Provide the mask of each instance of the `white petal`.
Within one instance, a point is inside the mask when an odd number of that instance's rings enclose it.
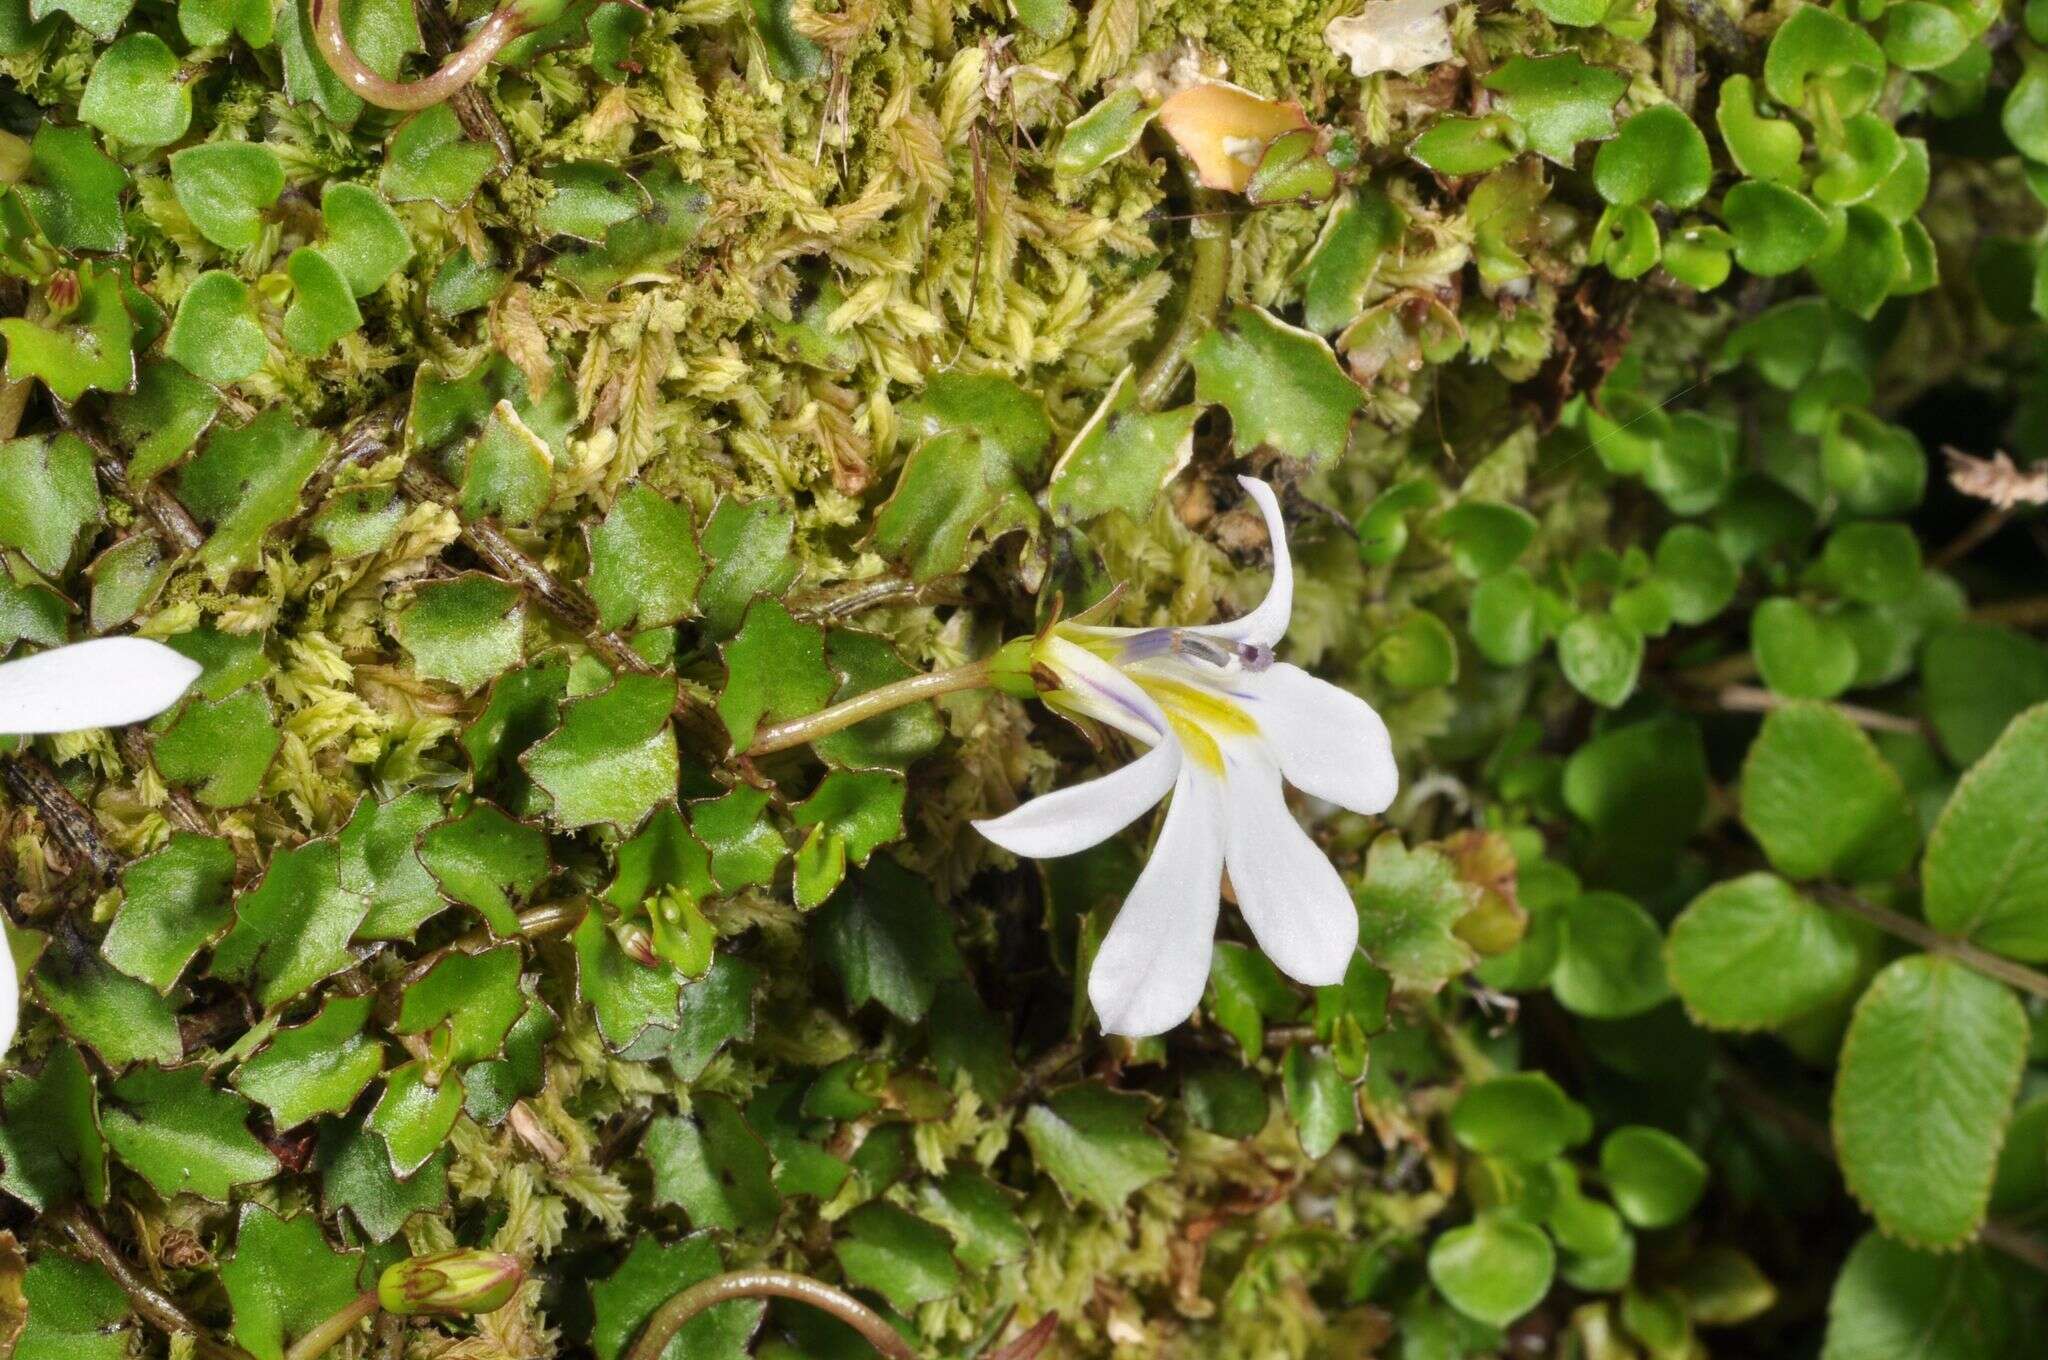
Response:
[[[1287,975],[1309,986],[1331,985],[1343,980],[1357,943],[1358,919],[1353,901],[1333,866],[1290,814],[1282,794],[1279,772],[1261,751],[1245,742],[1225,754],[1228,765],[1225,782],[1226,861],[1237,902],[1262,951]]]
[[[1398,788],[1398,773],[1387,728],[1375,710],[1362,699],[1291,664],[1277,664],[1262,672],[1233,676],[1232,690],[1252,715],[1278,759],[1281,772],[1290,784],[1310,795],[1362,814],[1379,814],[1390,805]]]
[[[1120,831],[1166,796],[1173,786],[1181,764],[1179,743],[1168,741],[1155,746],[1138,759],[1109,775],[1038,797],[1000,817],[972,823],[989,840],[1019,856],[1042,859],[1073,854],[1097,844]]]
[[[1112,727],[1150,746],[1169,736],[1170,727],[1160,706],[1133,680],[1118,667],[1056,633],[1041,640],[1033,654],[1059,678],[1063,688],[1046,697],[1064,707]]]
[[[1240,483],[1258,504],[1265,521],[1273,551],[1273,579],[1266,598],[1251,612],[1233,621],[1190,629],[1195,633],[1228,641],[1261,643],[1269,647],[1276,646],[1284,635],[1290,622],[1294,585],[1290,551],[1277,496],[1265,481],[1249,477],[1239,477]]]
[[[137,637],[100,639],[56,648],[0,666],[0,733],[30,735],[120,726],[150,718],[176,702],[201,672],[201,666],[164,645]]]
[[[1092,965],[1088,982],[1090,999],[1106,1032],[1139,1037],[1160,1033],[1184,1021],[1196,1008],[1207,981],[1218,909],[1223,852],[1222,789],[1215,779],[1183,761],[1162,831],[1147,863],[1120,910]]]

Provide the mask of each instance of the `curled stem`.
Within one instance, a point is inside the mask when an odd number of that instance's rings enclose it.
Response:
[[[916,1352],[882,1317],[845,1292],[809,1277],[779,1270],[753,1269],[713,1276],[675,1294],[657,1310],[623,1360],[657,1360],[681,1327],[697,1314],[720,1303],[736,1299],[779,1297],[806,1303],[828,1313],[859,1332],[879,1353],[893,1360],[916,1360]],[[286,1360],[311,1360],[307,1357],[288,1356]]]
[[[366,1291],[300,1337],[285,1353],[284,1360],[317,1360],[362,1322],[380,1312],[379,1298],[374,1291]]]
[[[987,659],[948,670],[928,673],[877,687],[813,714],[761,728],[743,753],[752,757],[786,750],[841,731],[868,719],[943,694],[989,687],[993,670]]]
[[[370,68],[356,52],[343,29],[339,0],[312,0],[312,14],[317,45],[330,68],[352,92],[371,104],[393,110],[414,111],[442,103],[474,81],[504,47],[528,31],[527,21],[516,5],[499,8],[479,25],[467,43],[443,63],[432,75],[410,82],[390,80]]]

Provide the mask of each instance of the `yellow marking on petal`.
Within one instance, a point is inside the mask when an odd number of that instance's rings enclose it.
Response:
[[[1224,769],[1222,752],[1214,736],[1195,721],[1168,708],[1167,717],[1181,744],[1185,756],[1213,774],[1220,776]]]
[[[1256,737],[1261,732],[1255,720],[1239,706],[1215,692],[1179,681],[1136,673],[1133,678],[1176,720],[1184,716],[1214,733],[1231,736]]]

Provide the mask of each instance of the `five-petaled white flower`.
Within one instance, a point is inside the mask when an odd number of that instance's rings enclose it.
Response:
[[[174,703],[200,674],[201,666],[160,643],[136,638],[106,638],[56,648],[0,665],[0,736],[49,734],[123,725],[150,718]],[[0,946],[0,1054],[11,1044],[18,1018],[18,979],[11,960]]]
[[[1397,773],[1385,724],[1365,701],[1272,656],[1292,612],[1293,574],[1277,497],[1263,480],[1239,478],[1264,515],[1274,552],[1274,580],[1263,603],[1233,622],[1199,627],[1131,629],[1062,622],[1034,642],[1032,659],[1059,681],[1044,697],[1056,709],[1101,721],[1152,749],[1111,775],[1040,797],[1003,816],[975,823],[987,838],[1018,855],[1042,859],[1079,852],[1121,831],[1170,793],[1172,798],[1155,846],[1094,960],[1088,983],[1089,997],[1108,1032],[1142,1037],[1172,1028],[1193,1013],[1208,977],[1223,872],[1228,869],[1236,901],[1261,949],[1289,976],[1311,986],[1341,982],[1354,953],[1359,926],[1353,901],[1333,865],[1289,813],[1281,780],[1312,796],[1367,815],[1384,811],[1396,793]]]

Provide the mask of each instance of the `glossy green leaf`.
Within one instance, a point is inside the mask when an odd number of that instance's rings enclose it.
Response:
[[[265,1006],[283,1005],[314,984],[355,962],[346,945],[368,909],[366,900],[343,889],[339,879],[339,853],[333,841],[316,841],[275,854],[259,886],[239,895],[235,904],[236,923],[215,948],[211,975],[251,984],[253,994]]]
[[[392,134],[379,179],[379,190],[394,203],[428,200],[453,212],[466,204],[499,162],[498,149],[486,142],[466,140],[452,106],[443,102],[423,110],[404,121]]]
[[[1794,189],[1757,178],[1733,186],[1723,198],[1722,215],[1733,238],[1736,262],[1749,273],[1764,277],[1773,277],[1789,273],[1808,262],[1823,245],[1828,235],[1828,221],[1822,211]]]
[[[1027,1110],[1021,1128],[1036,1165],[1052,1178],[1068,1200],[1092,1204],[1109,1214],[1122,1213],[1130,1196],[1172,1170],[1173,1152],[1147,1124],[1148,1102],[1141,1095],[1122,1093],[1092,1083],[1065,1088]]]
[[[514,819],[489,803],[477,802],[458,816],[427,828],[417,838],[417,859],[446,896],[479,912],[495,936],[503,938],[518,934],[518,908],[546,878],[550,865],[547,835],[539,828]]]
[[[638,825],[658,803],[674,798],[680,773],[674,734],[667,720],[677,698],[674,680],[636,675],[622,677],[608,690],[565,704],[560,728],[520,757],[535,783],[553,799],[552,819],[565,829],[604,823],[627,830]]]
[[[130,1346],[129,1301],[121,1288],[99,1265],[55,1253],[43,1253],[26,1266],[17,1286],[28,1313],[15,1340],[13,1354],[20,1360],[124,1360]]]
[[[115,271],[82,263],[75,272],[76,302],[67,309],[53,308],[52,324],[35,323],[16,315],[0,320],[0,337],[6,338],[8,379],[15,381],[39,378],[60,401],[75,402],[87,391],[125,392],[133,385],[135,370],[135,326]],[[46,287],[46,293],[58,292],[62,276]]]
[[[235,276],[223,271],[211,271],[198,277],[182,299],[165,345],[165,353],[200,378],[215,384],[234,383],[257,372],[268,354],[268,343],[253,313],[250,289]],[[285,413],[271,412],[282,420]]]
[[[1923,905],[1928,922],[1942,932],[1969,938],[1984,947],[2032,964],[2048,960],[2048,806],[2048,707],[2036,707],[2016,718],[1955,789],[1930,836],[1922,869]]]
[[[1895,962],[1880,973],[1860,999],[1843,1043],[1833,1110],[1834,1139],[1848,1187],[1888,1234],[1912,1245],[1938,1249],[1962,1244],[1974,1235],[1985,1214],[1999,1146],[2027,1053],[2027,1020],[2021,1003],[2007,988],[1952,959],[1915,953]]]
[[[463,1110],[464,1090],[460,1079],[450,1071],[435,1079],[424,1062],[415,1061],[386,1072],[384,1089],[368,1119],[368,1125],[386,1144],[393,1174],[403,1181],[418,1172],[447,1140]]]
[[[1861,113],[1876,97],[1887,70],[1882,49],[1868,33],[1844,17],[1819,6],[1801,6],[1774,33],[1766,55],[1763,80],[1773,99],[1791,108],[1816,108],[1824,98],[1833,116],[1846,118]]]
[[[698,607],[707,631],[721,639],[737,633],[756,594],[778,596],[794,581],[798,568],[790,550],[796,520],[792,509],[771,498],[745,502],[722,498],[704,527],[701,544],[707,566],[698,595]]]
[[[615,1272],[589,1286],[594,1315],[589,1344],[599,1360],[619,1360],[656,1310],[679,1290],[722,1273],[726,1269],[710,1233],[701,1231],[674,1243],[662,1244],[651,1235],[641,1236]],[[758,1299],[735,1299],[713,1305],[684,1323],[656,1360],[747,1360],[747,1346],[759,1323],[766,1305]]]
[[[815,741],[811,747],[819,756],[844,768],[901,768],[936,748],[944,738],[944,728],[934,705],[928,701],[900,708]],[[868,633],[842,628],[829,632],[826,643],[827,663],[842,681],[831,697],[834,704],[916,673],[886,640]]]
[[[97,1205],[105,1204],[108,1191],[107,1149],[99,1123],[95,1080],[76,1046],[61,1043],[52,1047],[39,1072],[11,1071],[0,1091],[0,1189],[44,1213],[76,1197]]]
[[[177,57],[162,39],[150,33],[131,33],[103,51],[94,65],[77,108],[79,118],[117,140],[142,149],[175,142],[184,135],[192,119],[192,82],[184,77]]]
[[[153,988],[112,968],[92,946],[68,931],[60,931],[43,951],[28,979],[44,1009],[56,1018],[67,1034],[97,1053],[104,1062],[116,1070],[141,1061],[176,1063],[183,1057],[183,1044],[172,1007]]]
[[[1921,665],[1928,714],[1943,747],[1956,764],[1974,763],[1988,751],[2012,719],[2025,709],[2048,698],[2048,649],[2024,634],[1988,623],[1969,622],[1937,628],[1922,648]]]
[[[641,483],[626,487],[603,521],[588,531],[590,563],[589,592],[599,608],[601,626],[607,629],[641,629],[677,622],[695,612],[698,589],[705,568],[688,512]]]
[[[1827,705],[1803,704],[1774,710],[1766,718],[1742,768],[1740,817],[1776,869],[1793,879],[1832,877],[1856,881],[1891,877],[1910,863],[1918,842],[1917,824],[1902,781],[1864,732]]]
[[[396,1028],[399,1034],[427,1034],[435,1063],[462,1066],[499,1056],[509,1031],[528,1005],[520,986],[521,952],[515,944],[475,952],[451,951],[403,991]]]
[[[1689,1014],[1702,1023],[1719,1029],[1748,1030],[1779,1026],[1843,998],[1858,979],[1861,959],[1855,932],[1844,917],[1814,904],[1774,875],[1756,872],[1716,884],[1697,896],[1672,923],[1665,952],[1670,978]]]
[[[1548,159],[1569,167],[1578,143],[1604,140],[1616,133],[1613,110],[1628,86],[1625,77],[1610,69],[1584,64],[1575,51],[1542,57],[1515,56],[1498,67],[1482,83],[1501,97],[1502,107],[1526,130],[1529,145]]]
[[[796,620],[781,602],[763,599],[748,610],[743,628],[722,650],[729,677],[718,701],[718,711],[736,750],[744,751],[752,744],[762,720],[780,721],[806,715],[825,707],[835,683],[826,665],[823,628]]]
[[[1458,922],[1476,903],[1476,893],[1459,878],[1452,862],[1430,846],[1405,847],[1397,835],[1386,834],[1374,841],[1368,854],[1364,876],[1354,892],[1360,920],[1359,948],[1404,988],[1432,991],[1476,963],[1476,954],[1454,931]]]
[[[412,243],[396,214],[372,189],[355,183],[330,184],[322,195],[321,207],[326,236],[320,252],[338,269],[356,298],[371,294],[413,257]]]
[[[155,742],[150,753],[159,773],[170,782],[192,786],[200,803],[219,808],[239,807],[255,799],[283,742],[270,703],[259,688],[242,690],[219,702],[201,698],[188,701],[171,726]]]
[[[1483,117],[1441,116],[1409,145],[1408,154],[1429,169],[1448,176],[1464,176],[1487,173],[1507,163],[1527,145],[1528,138],[1521,123],[1503,113]]]
[[[1713,176],[1706,140],[1688,117],[1674,105],[1662,104],[1649,107],[1630,117],[1612,140],[1602,144],[1594,161],[1593,179],[1599,194],[1611,204],[1629,206],[1654,202],[1681,209],[1690,207],[1704,196]]]
[[[893,495],[875,515],[874,543],[885,553],[907,563],[920,581],[961,570],[979,548],[1017,528],[1035,528],[1040,516],[1031,494],[1041,476],[1052,433],[1041,402],[1008,380],[990,375],[944,375],[936,377],[904,414],[906,426],[920,441],[904,464]]]
[[[1587,1141],[1593,1132],[1592,1118],[1585,1108],[1570,1100],[1549,1076],[1532,1072],[1493,1077],[1468,1089],[1450,1110],[1450,1129],[1460,1144],[1477,1153],[1539,1163]]]
[[[1162,489],[1185,467],[1193,449],[1193,429],[1204,408],[1194,405],[1150,414],[1139,409],[1134,368],[1127,365],[1053,467],[1046,503],[1059,523],[1080,523],[1117,509],[1136,521],[1148,514]]]
[[[1683,1221],[1697,1204],[1707,1185],[1708,1166],[1689,1146],[1665,1131],[1640,1124],[1617,1128],[1604,1139],[1600,1152],[1601,1173],[1617,1206],[1633,1226],[1648,1229],[1666,1228]]]
[[[649,965],[625,953],[600,912],[592,910],[578,926],[573,936],[580,998],[593,1008],[598,1029],[614,1052],[640,1052],[651,1038],[665,1049],[677,1026],[679,975],[665,964]]]
[[[1504,503],[1473,500],[1463,501],[1440,514],[1431,525],[1429,532],[1449,549],[1454,564],[1462,575],[1475,579],[1486,578],[1510,567],[1534,539],[1537,527],[1534,517],[1520,507]]]
[[[279,1172],[278,1160],[246,1128],[253,1107],[240,1097],[210,1086],[203,1068],[194,1066],[173,1069],[139,1068],[112,1084],[103,1120],[107,1141],[119,1158],[166,1197],[188,1192],[216,1202],[225,1202],[236,1186],[263,1181]]]
[[[729,1098],[711,1093],[693,1099],[691,1116],[658,1118],[650,1124],[642,1145],[654,1173],[654,1203],[681,1207],[692,1227],[757,1230],[772,1224],[781,1212],[782,1200],[773,1183],[770,1152]]]
[[[1596,1019],[1618,1019],[1639,1015],[1668,999],[1672,992],[1664,968],[1663,938],[1654,919],[1632,899],[1615,892],[1590,892],[1575,899],[1565,907],[1561,923],[1559,955],[1550,983],[1559,1004],[1575,1014]]]
[[[946,1232],[889,1203],[875,1202],[858,1208],[844,1220],[833,1250],[850,1284],[877,1291],[896,1309],[907,1314],[921,1304],[952,1295],[960,1282]]]
[[[1778,596],[1760,604],[1751,617],[1751,644],[1764,682],[1775,692],[1795,699],[1829,699],[1845,691],[1856,677],[1857,660],[1853,641],[1845,628],[1832,617],[1793,599]]]
[[[1327,1050],[1297,1044],[1289,1047],[1282,1063],[1282,1090],[1304,1154],[1319,1159],[1328,1154],[1343,1136],[1357,1132],[1360,1122],[1356,1095]]]
[[[902,778],[884,771],[834,771],[830,772],[810,797],[791,811],[793,825],[808,832],[798,853],[794,893],[798,907],[806,909],[822,904],[838,886],[849,864],[864,866],[875,849],[900,837],[906,788]]]
[[[521,663],[525,620],[523,599],[517,588],[481,573],[469,572],[450,580],[423,585],[412,603],[393,620],[394,633],[413,658],[415,671],[423,678],[446,681],[467,694]]]
[[[122,874],[123,904],[102,945],[102,953],[112,965],[166,993],[171,989],[196,954],[231,918],[235,855],[227,840],[175,831],[163,850],[131,863]]]
[[[372,1241],[382,1243],[394,1238],[415,1215],[439,1210],[447,1201],[446,1152],[435,1157],[409,1179],[402,1181],[393,1175],[386,1145],[363,1122],[328,1120],[322,1122],[315,1160],[321,1183],[322,1204],[328,1213],[338,1217],[344,1208]]]
[[[1715,120],[1731,159],[1749,182],[1774,182],[1796,188],[1802,179],[1800,164],[1805,144],[1799,129],[1788,120],[1767,116],[1757,105],[1756,87],[1749,75],[1733,73],[1720,82]]]
[[[1901,1357],[1925,1357],[1929,1360],[2000,1360],[2011,1354],[2026,1326],[2015,1315],[2010,1286],[1984,1253],[1971,1251],[1940,1253],[1921,1251],[1872,1230],[1857,1242],[1836,1278],[1828,1305],[1828,1322],[1821,1360],[1897,1360]]]
[[[1322,466],[1338,458],[1349,443],[1351,419],[1363,404],[1363,393],[1341,368],[1328,344],[1319,336],[1281,322],[1262,309],[1242,306],[1233,309],[1189,351],[1199,400],[1221,403],[1231,414],[1235,444],[1243,451],[1266,446],[1285,456]]]
[[[0,545],[20,551],[37,569],[51,577],[63,577],[86,527],[100,521],[102,508],[90,447],[66,432],[53,437],[17,438],[0,443]]]
[[[237,1067],[233,1080],[237,1090],[269,1109],[277,1129],[291,1129],[321,1114],[343,1114],[384,1068],[384,1047],[364,1032],[375,998],[336,996],[326,1002],[317,1015],[300,1025],[281,1029],[260,1051]]]
[[[1535,1307],[1549,1290],[1556,1268],[1555,1252],[1548,1238],[1537,1228],[1504,1215],[1488,1214],[1465,1226],[1447,1231],[1435,1241],[1429,1252],[1428,1269],[1431,1282],[1461,1313],[1491,1326],[1503,1327]]]
[[[37,183],[21,185],[19,190],[51,244],[67,250],[123,251],[128,241],[120,203],[130,181],[126,172],[100,149],[91,131],[45,123],[37,128],[30,147],[30,160]]]
[[[327,1244],[317,1216],[306,1212],[285,1219],[260,1204],[244,1204],[238,1221],[234,1252],[221,1263],[220,1278],[232,1310],[234,1340],[258,1360],[282,1360],[287,1348],[346,1306],[359,1294],[358,1261]]]
[[[1312,331],[1326,335],[1343,329],[1359,316],[1367,290],[1386,251],[1398,242],[1405,222],[1400,211],[1385,193],[1369,185],[1358,185],[1347,195],[1340,195],[1301,270],[1305,325]]]
[[[360,328],[363,319],[345,278],[325,253],[303,246],[291,255],[286,269],[295,293],[281,323],[282,334],[291,347],[305,356],[322,355],[342,337]]]
[[[852,872],[834,898],[820,909],[811,926],[811,945],[839,976],[852,1010],[874,1001],[900,1019],[912,1023],[925,1017],[941,980],[958,975],[962,967],[949,918],[933,900],[928,885],[885,855],[864,870]]]
[[[284,410],[272,408],[240,428],[216,430],[196,457],[180,469],[177,493],[191,511],[211,526],[212,533],[198,555],[212,574],[221,575],[252,564],[266,533],[297,511],[299,491],[327,454],[327,438],[294,424]]]
[[[431,874],[414,851],[421,834],[444,817],[440,800],[425,790],[414,790],[381,803],[372,795],[363,796],[339,836],[339,878],[344,889],[367,899],[370,910],[356,932],[359,939],[412,939],[421,925],[444,909],[445,904]]]
[[[1066,126],[1053,159],[1054,168],[1061,176],[1078,177],[1093,172],[1134,148],[1154,113],[1135,86],[1125,86],[1108,95]]]
[[[1567,680],[1580,692],[1604,707],[1617,708],[1634,692],[1642,662],[1645,641],[1638,630],[1610,614],[1585,613],[1572,620],[1559,635],[1557,643],[1558,660]]]

